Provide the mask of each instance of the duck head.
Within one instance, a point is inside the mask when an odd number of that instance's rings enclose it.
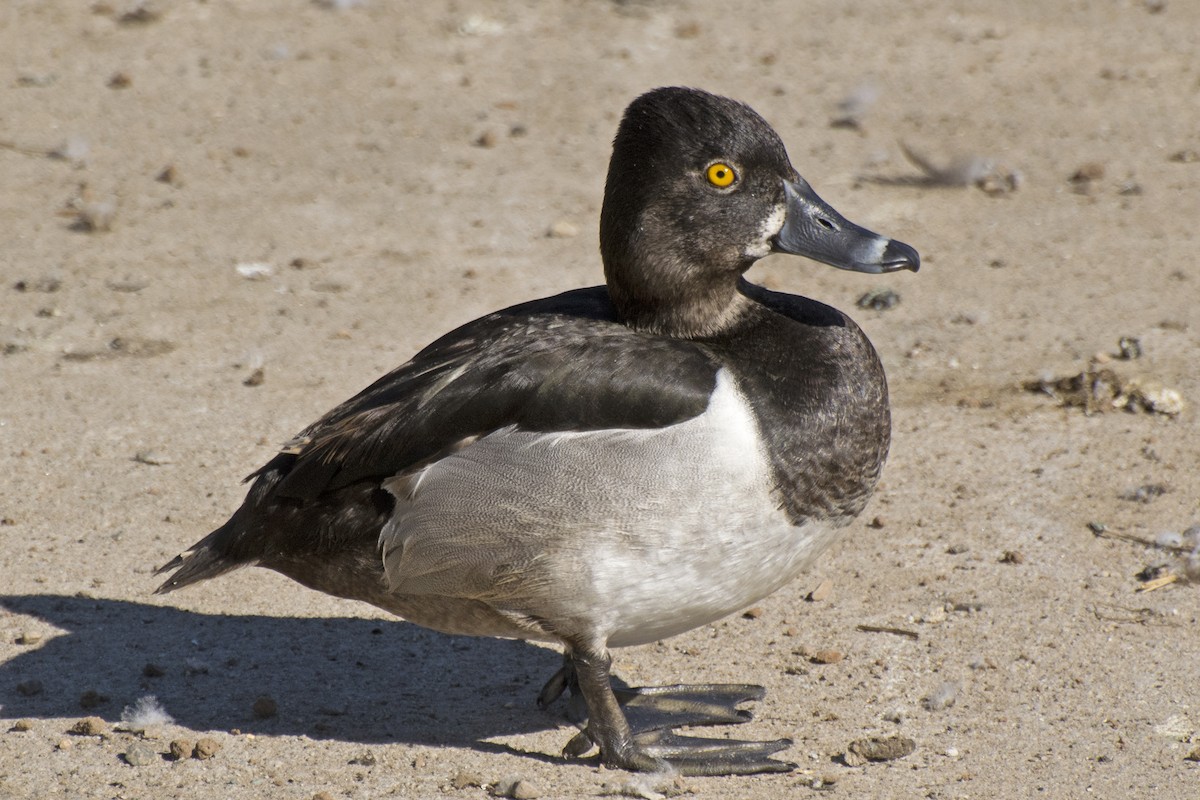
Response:
[[[842,269],[873,273],[920,268],[916,249],[853,224],[822,200],[792,166],[780,137],[762,117],[742,103],[694,89],[673,87],[656,89],[634,100],[625,112],[614,141],[600,221],[600,243],[609,293],[623,321],[633,328],[689,338],[712,336],[735,325],[747,301],[736,289],[742,275],[757,260],[775,251],[800,255]]]

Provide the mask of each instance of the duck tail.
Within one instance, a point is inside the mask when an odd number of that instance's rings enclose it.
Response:
[[[174,571],[153,593],[164,594],[226,573],[247,565],[253,562],[229,556],[227,544],[231,536],[230,526],[231,520],[155,571],[156,576]]]

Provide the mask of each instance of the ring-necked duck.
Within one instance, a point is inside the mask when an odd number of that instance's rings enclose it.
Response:
[[[662,88],[639,97],[627,108],[615,138],[599,225],[606,286],[575,290],[490,314],[450,332],[303,431],[256,473],[244,504],[220,527],[159,571],[175,571],[157,591],[166,592],[248,565],[268,567],[322,592],[368,602],[440,632],[553,641],[564,645],[565,664],[538,697],[547,704],[569,687],[585,725],[565,751],[580,756],[595,745],[606,765],[645,771],[670,765],[689,775],[789,770],[792,765],[768,757],[790,743],[682,738],[674,726],[738,722],[750,717],[735,705],[762,696],[762,688],[743,685],[612,689],[609,648],[648,643],[704,625],[752,604],[797,577],[863,508],[877,480],[889,446],[890,425],[885,373],[868,339],[846,314],[810,299],[768,291],[742,278],[753,262],[775,251],[800,255],[840,268],[875,273],[919,268],[916,250],[851,224],[817,196],[791,165],[779,136],[756,112],[738,102],[688,88]]]

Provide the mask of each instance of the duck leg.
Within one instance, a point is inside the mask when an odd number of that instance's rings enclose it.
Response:
[[[681,736],[673,731],[676,726],[738,724],[750,720],[751,714],[735,707],[745,701],[759,699],[766,693],[760,686],[733,684],[712,684],[613,689],[611,681],[611,658],[606,650],[568,649],[563,666],[539,693],[539,705],[547,705],[569,688],[571,693],[568,715],[584,729],[564,747],[564,755],[579,757],[597,745],[604,765],[638,771],[676,770],[685,775],[724,775],[790,771],[795,765],[768,757],[791,744],[787,738],[765,742]]]

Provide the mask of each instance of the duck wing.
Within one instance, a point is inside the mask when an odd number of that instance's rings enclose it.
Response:
[[[419,470],[499,429],[540,432],[662,428],[698,416],[707,408],[720,366],[708,350],[692,342],[638,333],[618,322],[604,287],[593,287],[519,305],[475,320],[438,339],[408,361],[309,426],[247,480],[253,482],[243,504],[226,523],[158,571],[174,573],[156,591],[167,592],[252,563],[276,569],[312,587],[348,596],[319,575],[322,565],[345,561],[344,570],[383,574],[378,552],[379,534],[395,505],[383,482]]]

